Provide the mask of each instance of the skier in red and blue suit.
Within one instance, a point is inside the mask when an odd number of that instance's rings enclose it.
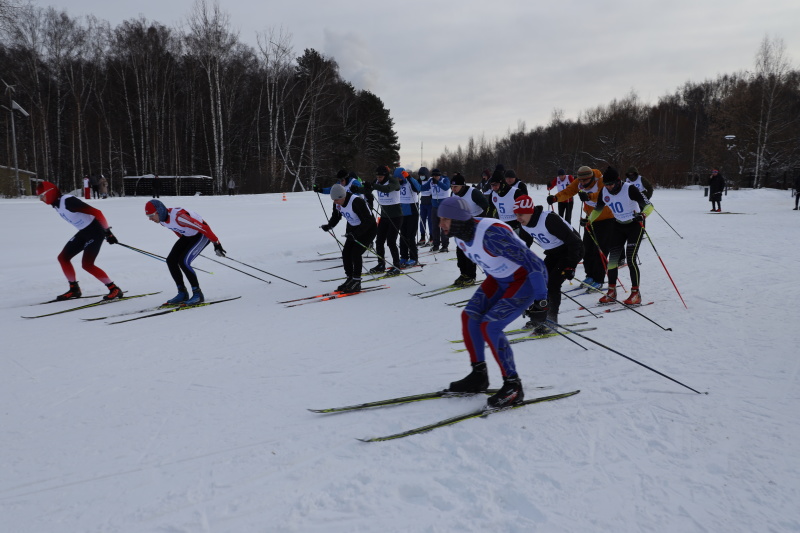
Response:
[[[37,185],[37,194],[42,202],[53,207],[63,219],[79,230],[66,244],[57,259],[69,284],[69,291],[56,297],[57,300],[66,300],[81,297],[81,292],[74,268],[71,263],[71,259],[83,251],[82,268],[107,286],[109,294],[103,296],[103,300],[111,300],[122,297],[123,293],[102,269],[94,265],[104,239],[111,245],[118,242],[102,212],[70,194],[64,195],[54,183],[43,181]]]
[[[489,407],[498,408],[516,404],[524,400],[524,391],[516,369],[512,349],[502,329],[527,310],[533,321],[544,322],[547,316],[547,272],[543,261],[530,250],[508,225],[498,219],[473,217],[465,200],[454,195],[442,201],[438,211],[441,231],[454,238],[457,245],[467,257],[483,269],[487,277],[474,294],[462,313],[462,330],[465,344],[471,358],[472,372],[464,379],[451,383],[448,391],[456,393],[478,393],[487,391],[489,384],[484,352],[484,341],[488,344],[500,368],[504,381],[503,387],[486,401]]]

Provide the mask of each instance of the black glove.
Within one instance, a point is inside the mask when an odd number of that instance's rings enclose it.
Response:
[[[214,250],[217,256],[222,257],[226,257],[226,252],[223,248],[221,244],[222,243],[216,242],[218,243],[214,243]]]
[[[579,223],[581,227],[586,227],[588,220],[588,218],[580,218]]]
[[[363,187],[364,191],[368,193],[373,190],[373,184],[370,182],[364,182]]]
[[[317,193],[321,193],[322,191],[322,186],[321,188],[318,184],[314,184],[312,187],[312,191]]]
[[[109,228],[105,229],[105,239],[109,244],[113,245],[118,243],[118,240],[111,231],[111,230],[110,226]]]
[[[359,188],[358,184],[354,183],[350,188],[350,191],[355,194],[359,194]]]
[[[633,217],[633,222],[641,224],[644,222],[645,217],[640,211],[639,213],[635,213]]]
[[[331,230],[331,226],[327,224],[321,226],[320,227],[323,231],[328,232]]]
[[[589,195],[588,193],[584,191],[580,191],[578,194],[579,197],[582,202],[586,202],[589,201]]]
[[[575,269],[573,268],[567,267],[562,270],[562,274],[563,276],[566,280],[570,280],[574,279],[575,273]]]
[[[549,309],[549,305],[547,299],[537,300],[533,304],[526,312],[527,315],[535,325],[543,324],[547,319],[547,313]]]
[[[550,205],[551,205],[556,202],[556,197],[553,195],[548,195],[546,199],[547,203]]]

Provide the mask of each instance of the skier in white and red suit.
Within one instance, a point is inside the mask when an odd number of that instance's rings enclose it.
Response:
[[[204,298],[195,271],[191,266],[192,262],[210,242],[214,243],[214,249],[217,256],[225,257],[225,252],[218,238],[213,232],[207,222],[197,213],[180,207],[167,208],[160,200],[154,199],[147,202],[145,206],[145,213],[149,219],[171,230],[178,236],[178,240],[172,248],[167,257],[167,265],[179,292],[175,297],[167,301],[166,305],[195,305],[203,302]],[[193,293],[192,298],[188,297],[188,292],[184,283],[182,273],[186,276]]]
[[[477,264],[486,273],[486,279],[476,291],[462,313],[462,330],[465,344],[470,356],[473,370],[465,379],[450,383],[449,392],[474,393],[487,391],[489,383],[484,354],[484,341],[488,344],[500,367],[504,382],[502,388],[487,400],[487,404],[493,408],[510,406],[522,401],[525,395],[516,369],[512,349],[502,330],[533,305],[534,312],[528,312],[532,319],[544,322],[547,316],[547,272],[543,261],[534,254],[506,223],[496,219],[473,217],[466,201],[458,196],[450,196],[439,205],[438,213],[440,228],[447,235],[454,237],[456,244],[468,258]]]
[[[81,297],[81,292],[74,268],[71,263],[71,259],[83,251],[82,268],[104,283],[109,290],[108,294],[103,297],[104,301],[121,298],[123,294],[104,271],[95,265],[95,261],[102,245],[104,238],[110,245],[118,242],[102,212],[70,194],[63,195],[56,185],[44,180],[37,185],[37,193],[41,201],[53,207],[62,218],[79,230],[66,244],[57,259],[69,284],[69,291],[56,297],[57,300],[66,300]]]

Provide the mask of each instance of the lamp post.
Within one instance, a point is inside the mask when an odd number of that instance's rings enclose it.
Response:
[[[13,154],[15,173],[15,188],[19,196],[22,190],[20,181],[17,155],[16,138],[15,129],[14,110],[16,110],[23,114],[26,118],[30,115],[23,108],[13,100],[14,86],[7,84],[3,79],[3,82],[6,86],[6,92],[9,96],[10,105],[10,109],[4,106],[0,106],[9,111],[11,117]]]

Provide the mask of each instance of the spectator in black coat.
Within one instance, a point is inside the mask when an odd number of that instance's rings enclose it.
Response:
[[[721,173],[715,168],[712,172],[708,182],[709,190],[709,200],[712,204],[711,212],[721,212],[721,201],[723,192],[725,188],[725,180]]]

